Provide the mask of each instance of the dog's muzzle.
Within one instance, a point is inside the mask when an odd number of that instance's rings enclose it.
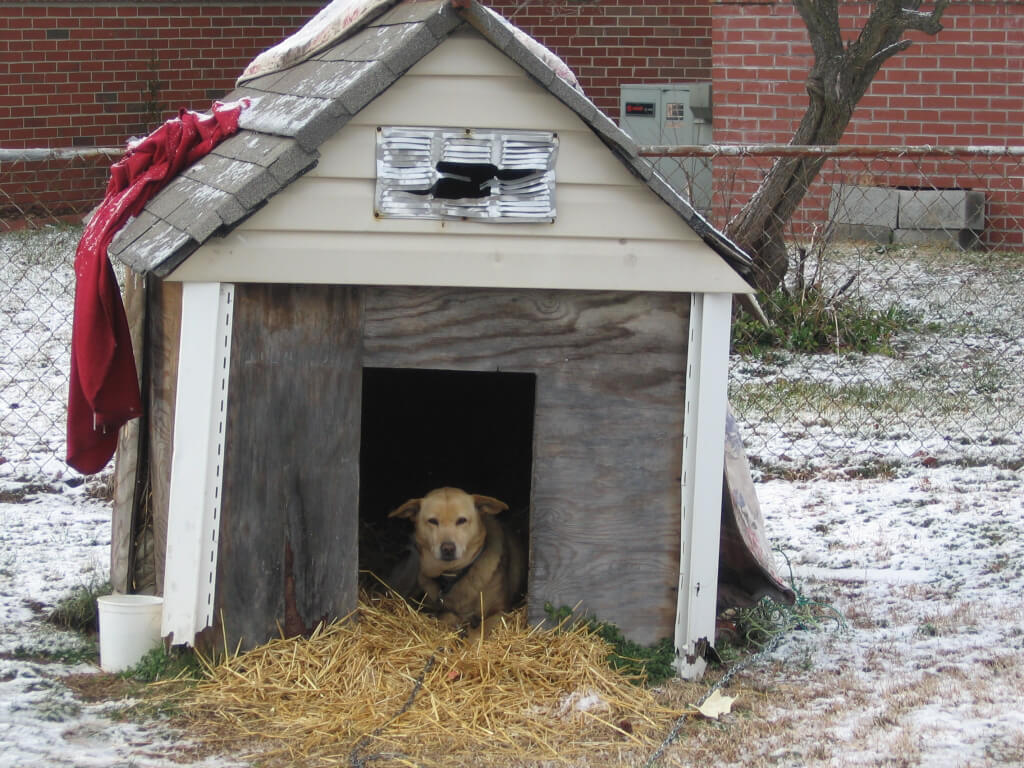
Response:
[[[456,544],[453,542],[442,542],[439,547],[440,553],[440,559],[446,561],[451,561],[456,559]]]

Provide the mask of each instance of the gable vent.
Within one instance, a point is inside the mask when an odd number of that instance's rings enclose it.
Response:
[[[403,127],[381,127],[377,134],[375,212],[377,216],[397,218],[474,219],[498,222],[553,221],[555,217],[555,164],[558,146],[557,135],[549,132]]]

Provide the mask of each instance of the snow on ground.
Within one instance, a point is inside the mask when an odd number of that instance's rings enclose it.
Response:
[[[93,643],[76,633],[58,630],[40,619],[40,606],[50,607],[73,589],[105,580],[110,565],[110,503],[90,497],[84,485],[59,492],[30,493],[18,502],[0,502],[0,768],[46,768],[69,765],[78,768],[159,768],[179,764],[168,759],[179,750],[182,736],[158,724],[145,726],[111,719],[111,705],[78,702],[61,680],[67,674],[99,671],[93,663],[52,663],[46,658],[87,658],[96,651]],[[181,765],[227,767],[229,761],[198,761]]]
[[[809,412],[770,433],[771,419],[743,421],[755,465],[763,468],[758,491],[769,534],[790,561],[800,593],[830,603],[845,616],[847,628],[794,632],[768,657],[736,676],[737,711],[718,724],[698,724],[667,752],[668,765],[745,766],[907,766],[971,768],[1024,765],[1024,447],[1019,425],[985,445],[963,445],[964,420],[977,414],[954,411],[955,421],[922,448],[911,441],[909,428],[856,428]],[[43,252],[26,260],[24,243],[12,249],[10,235],[0,238],[0,283],[18,278],[18,291],[4,301],[0,331],[0,456],[0,577],[0,768],[55,766],[229,766],[228,758],[193,762],[181,753],[181,737],[160,723],[139,724],[110,721],[107,707],[76,700],[60,678],[95,666],[23,660],[24,651],[53,654],[78,648],[84,640],[44,625],[37,612],[74,588],[107,576],[111,511],[93,482],[83,484],[63,467],[61,422],[32,421],[23,403],[44,397],[44,413],[62,412],[63,387],[54,385],[66,372],[68,332],[59,321],[68,314],[69,236],[48,234]],[[975,329],[977,350],[1000,350],[987,362],[1010,362],[1010,384],[1020,387],[1021,315],[1007,316],[1004,290],[991,293],[997,322]],[[734,387],[772,379],[817,380],[836,373],[793,359],[759,368],[744,360],[734,365]],[[847,386],[876,365],[887,371],[892,388],[899,389],[911,369],[886,357],[842,360],[838,385]],[[947,331],[911,348],[921,354],[951,342]],[[966,281],[926,272],[960,290]],[[917,361],[919,375],[939,358]],[[876,462],[877,472],[847,472]],[[870,417],[868,400],[860,414]]]
[[[773,656],[782,679],[811,681],[848,675],[854,678],[820,694],[815,707],[835,711],[814,713],[822,741],[842,745],[827,755],[829,765],[880,765],[906,757],[906,765],[945,766],[1024,765],[1024,471],[946,466],[916,469],[897,478],[849,480],[771,481],[759,487],[760,499],[768,514],[769,535],[788,552],[801,589],[822,596],[847,617],[850,631],[819,634],[795,633]],[[806,754],[817,744],[790,745]],[[849,707],[851,697],[864,703]]]

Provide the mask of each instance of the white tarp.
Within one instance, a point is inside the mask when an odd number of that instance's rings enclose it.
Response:
[[[291,36],[259,54],[246,68],[236,82],[237,86],[259,76],[282,70],[301,62],[342,39],[350,32],[359,28],[364,20],[375,15],[386,7],[396,4],[396,0],[333,0]]]
[[[274,46],[262,52],[248,65],[236,82],[239,86],[249,80],[294,66],[352,34],[388,7],[397,4],[395,0],[334,0],[307,22],[300,30]],[[489,8],[482,8],[510,30],[518,40],[555,72],[557,76],[578,90],[582,91],[574,74],[565,62],[547,48]]]

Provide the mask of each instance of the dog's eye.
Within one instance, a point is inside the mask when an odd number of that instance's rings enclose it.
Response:
[[[435,518],[431,518],[426,521],[431,525],[435,526],[439,526],[439,521]]]
[[[467,518],[463,517],[461,517],[456,520],[456,525],[462,525],[467,523],[468,522]]]

